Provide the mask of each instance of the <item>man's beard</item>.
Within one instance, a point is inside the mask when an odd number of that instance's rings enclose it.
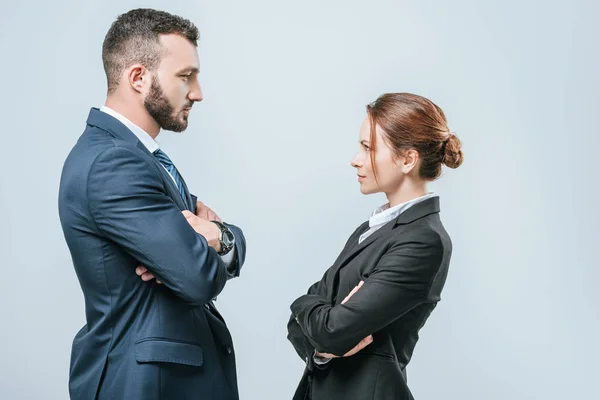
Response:
[[[187,128],[188,122],[187,116],[182,110],[176,114],[173,107],[165,96],[156,76],[153,78],[150,90],[144,101],[144,105],[147,111],[163,130],[166,130],[176,132],[182,132]],[[191,107],[191,103],[185,107]]]

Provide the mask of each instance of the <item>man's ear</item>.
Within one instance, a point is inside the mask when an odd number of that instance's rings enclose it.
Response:
[[[136,64],[129,67],[127,71],[127,80],[130,86],[136,91],[140,93],[147,91],[147,89],[151,84],[151,74],[142,64]]]

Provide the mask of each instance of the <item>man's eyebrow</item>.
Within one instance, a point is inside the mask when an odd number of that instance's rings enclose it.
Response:
[[[198,73],[199,71],[200,70],[196,67],[187,67],[177,72],[178,76],[179,74],[190,73]]]

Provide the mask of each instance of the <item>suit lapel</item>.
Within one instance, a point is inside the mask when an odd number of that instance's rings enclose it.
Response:
[[[181,173],[178,172],[184,189],[185,195],[185,202],[187,205],[187,209],[191,211],[194,211],[194,206],[192,201],[191,194],[183,177]]]
[[[360,236],[355,237],[355,245],[349,248],[345,253],[339,260],[338,268],[346,264],[348,260],[352,258],[357,254],[361,252],[371,244],[381,237],[387,235],[393,229],[394,225],[394,221],[390,221],[375,232],[369,236],[360,243],[358,241]],[[366,230],[360,233],[365,233]]]
[[[357,228],[357,229],[349,239],[346,245],[333,264],[334,266],[340,263],[348,254],[351,250],[355,249],[358,244],[359,237],[365,232],[369,229],[369,222],[367,221]]]
[[[154,155],[150,153],[146,147],[139,140],[127,127],[114,117],[93,107],[90,111],[87,122],[88,125],[96,127],[108,133],[112,136],[120,140],[136,145],[136,147],[146,154],[156,166],[162,175],[163,181],[165,181],[167,186],[167,190],[170,196],[181,210],[189,209],[189,193],[185,201],[180,194],[176,184]]]
[[[145,145],[138,140],[137,147],[147,154],[152,160],[152,162],[156,165],[160,172],[169,189],[170,196],[176,203],[181,210],[189,209],[188,205],[189,201],[185,201],[182,197],[177,186],[170,175],[163,166],[154,155],[149,152]]]
[[[366,225],[365,229],[359,230],[346,250],[341,253],[334,265],[333,272],[333,279],[329,280],[331,286],[328,291],[329,300],[333,302],[336,296],[340,270],[354,257],[380,238],[385,236],[394,228],[394,221],[390,221],[382,227],[365,239],[360,243],[358,243],[359,237],[368,230],[368,222]]]

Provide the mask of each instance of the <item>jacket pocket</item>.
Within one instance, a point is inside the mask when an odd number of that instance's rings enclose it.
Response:
[[[174,363],[192,366],[203,366],[203,353],[202,349],[198,344],[170,339],[162,338],[146,338],[136,341],[134,350],[136,360],[141,363],[160,362]]]

